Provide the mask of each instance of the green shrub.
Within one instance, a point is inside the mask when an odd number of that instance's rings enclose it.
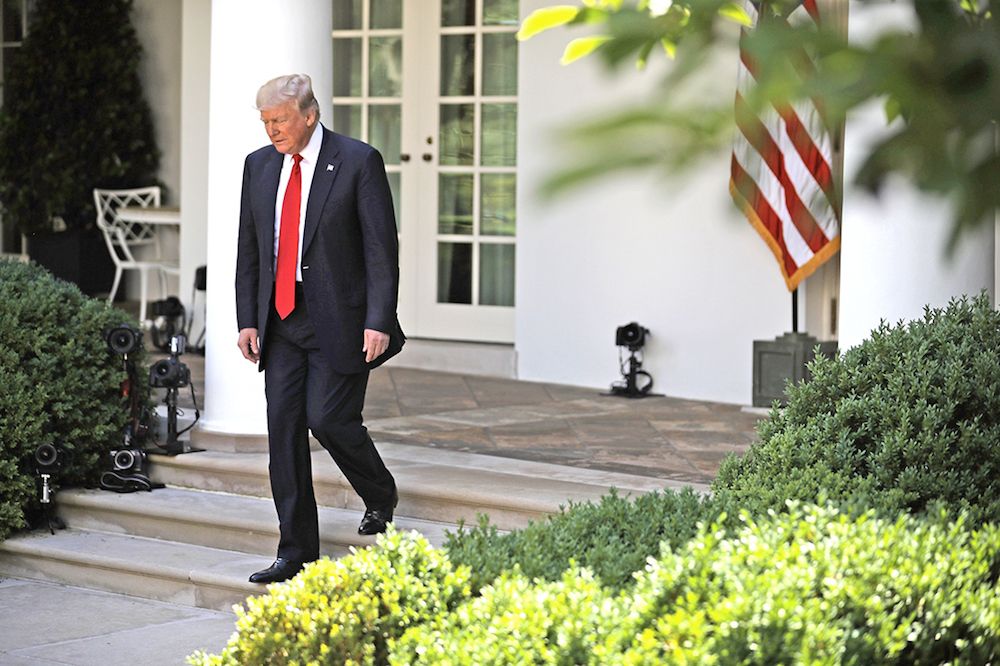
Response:
[[[386,664],[388,643],[413,625],[432,620],[471,596],[467,569],[453,566],[446,556],[414,532],[402,533],[391,530],[379,536],[375,547],[358,550],[339,560],[324,559],[307,565],[304,571],[287,583],[269,586],[266,594],[248,599],[246,611],[237,607],[237,631],[219,656],[197,653],[188,658],[191,664],[206,666],[229,664],[243,666],[293,664]]]
[[[587,570],[567,569],[559,581],[532,583],[519,573],[507,573],[482,590],[481,596],[460,606],[448,615],[410,629],[390,647],[389,663],[398,666],[417,664],[465,664],[472,666],[523,664],[575,664],[598,663],[605,638],[619,619],[621,604],[593,578]]]
[[[726,459],[712,488],[717,495],[729,495],[734,504],[756,512],[783,507],[786,498],[814,501],[823,494],[832,500],[863,501],[891,516],[900,510],[920,512],[937,503],[968,512],[970,524],[1000,520],[1000,316],[991,306],[987,294],[971,300],[955,300],[945,309],[927,309],[923,319],[894,327],[882,324],[871,337],[836,360],[817,358],[811,366],[812,380],[790,388],[788,406],[761,423],[758,441],[744,457]]]
[[[878,519],[873,511],[852,519],[832,508],[792,506],[787,513],[756,520],[743,513],[744,527],[728,538],[724,530],[706,529],[676,553],[668,549],[642,573],[609,642],[620,647],[617,656],[604,663],[652,664],[667,663],[773,664],[888,664],[995,663],[1000,656],[1000,591],[996,582],[1000,555],[1000,529],[990,524],[978,531],[968,529],[963,517],[949,524],[946,516],[927,521],[900,514],[895,520]]]
[[[63,463],[56,479],[59,486],[96,484],[101,469],[107,467],[109,451],[120,443],[129,417],[127,401],[121,397],[121,385],[125,377],[121,361],[107,350],[104,328],[124,322],[137,323],[120,311],[107,307],[105,302],[87,298],[75,286],[56,279],[36,265],[0,260],[0,447],[0,540],[25,524],[25,511],[37,510],[37,489],[32,462],[35,449],[45,441],[61,446]],[[142,354],[135,355],[141,366]]]
[[[888,664],[995,663],[1000,656],[1000,590],[996,579],[1000,561],[1000,529],[992,525],[970,531],[962,518],[950,523],[947,514],[924,519],[901,515],[894,520],[880,519],[873,510],[853,518],[832,507],[794,505],[757,520],[744,511],[739,529],[723,529],[717,524],[703,528],[679,550],[668,547],[637,576],[635,585],[618,593],[600,587],[585,571],[567,570],[560,581],[529,583],[521,574],[506,574],[453,612],[408,630],[391,648],[390,664],[500,665],[505,664],[721,664]]]
[[[502,573],[518,566],[525,576],[557,581],[572,561],[593,571],[604,585],[618,588],[630,583],[633,572],[642,568],[647,558],[659,554],[661,541],[678,547],[695,533],[699,522],[712,522],[721,512],[719,502],[688,489],[678,492],[670,490],[642,495],[633,499],[620,496],[615,490],[596,503],[572,504],[558,514],[514,532],[501,535],[485,516],[475,528],[460,527],[457,532],[448,534],[445,546],[453,562],[467,565],[472,571],[474,589],[486,585]]]

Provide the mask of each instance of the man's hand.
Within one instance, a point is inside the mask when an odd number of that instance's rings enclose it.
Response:
[[[366,354],[366,363],[370,363],[381,355],[387,350],[389,343],[389,335],[379,331],[371,329],[364,329],[364,343],[362,349]]]
[[[259,359],[258,332],[258,328],[245,328],[240,330],[237,344],[244,357],[253,363],[257,363]]]

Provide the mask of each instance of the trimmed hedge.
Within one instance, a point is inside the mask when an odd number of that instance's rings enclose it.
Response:
[[[731,535],[717,523],[703,527],[680,549],[665,548],[636,577],[635,584],[618,592],[600,585],[587,569],[569,568],[557,582],[531,581],[519,572],[508,572],[472,598],[465,568],[454,568],[446,555],[412,534],[389,533],[374,546],[336,562],[326,560],[313,564],[289,583],[269,586],[267,594],[249,601],[249,610],[240,612],[236,634],[221,655],[194,654],[191,664],[441,664],[479,666],[517,664],[740,664],[819,663],[893,664],[990,663],[1000,659],[1000,527],[968,528],[963,515],[950,522],[949,516],[880,518],[873,510],[853,518],[833,507],[791,505],[783,512],[755,518],[744,511]]]
[[[571,563],[591,569],[603,585],[618,588],[631,584],[633,573],[643,567],[648,557],[658,554],[663,541],[677,548],[694,535],[699,522],[713,522],[722,511],[721,503],[710,497],[701,496],[688,488],[678,492],[667,490],[629,498],[623,497],[614,490],[597,503],[588,502],[573,504],[541,522],[533,522],[521,530],[501,535],[485,516],[472,528],[462,526],[454,533],[448,532],[445,548],[453,562],[470,566],[474,588],[480,588],[516,565],[526,577],[558,580]]]
[[[944,309],[926,309],[923,319],[891,327],[884,323],[868,339],[836,360],[819,357],[811,364],[812,380],[789,388],[787,408],[773,411],[759,427],[759,441],[744,457],[729,457],[723,464],[712,489],[716,495],[728,495],[733,504],[756,512],[782,508],[787,498],[811,502],[824,495],[831,500],[860,502],[893,516],[900,511],[921,512],[938,503],[968,513],[969,523],[1000,522],[1000,313],[993,309],[986,293],[974,299],[954,300]]]
[[[443,552],[432,547],[425,538],[415,533],[401,533],[391,529],[378,537],[376,546],[359,550],[339,560],[323,559],[307,565],[303,571],[287,583],[270,585],[266,594],[248,599],[246,610],[237,607],[237,631],[219,656],[198,652],[188,658],[189,663],[198,666],[234,666],[309,663],[371,665],[387,663],[389,643],[411,626],[432,620],[470,597],[469,572],[465,567],[454,567]]]
[[[35,449],[45,441],[61,447],[62,466],[55,480],[59,486],[96,484],[101,470],[107,467],[109,450],[120,445],[129,416],[127,401],[121,397],[121,384],[125,377],[121,361],[107,350],[104,328],[125,322],[138,325],[124,313],[83,295],[76,286],[55,278],[38,265],[0,260],[0,499],[0,540],[27,524],[25,516],[39,509],[33,458]],[[135,356],[142,365],[142,353]]]

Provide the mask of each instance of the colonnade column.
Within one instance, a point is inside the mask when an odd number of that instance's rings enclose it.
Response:
[[[873,103],[859,110],[848,119],[845,135],[845,174],[848,185],[845,193],[841,256],[841,297],[839,338],[841,351],[858,344],[884,319],[892,323],[920,318],[925,305],[941,307],[952,298],[963,294],[976,295],[984,289],[993,294],[996,278],[995,253],[995,225],[987,224],[972,232],[966,233],[950,255],[945,253],[954,215],[945,200],[920,193],[902,178],[892,177],[877,198],[849,185],[870,146],[887,135],[888,130],[882,103]],[[888,27],[906,28],[914,23],[912,3],[877,4],[852,2],[849,33],[852,41],[867,41]]]
[[[332,3],[309,0],[213,0],[211,4],[211,32],[209,55],[209,107],[207,117],[207,255],[208,259],[205,412],[202,422],[203,429],[216,432],[258,434],[266,432],[263,380],[254,365],[243,359],[236,346],[237,334],[234,285],[243,161],[248,153],[268,142],[254,105],[257,88],[266,81],[281,74],[301,72],[311,75],[323,120],[329,125],[332,76]]]

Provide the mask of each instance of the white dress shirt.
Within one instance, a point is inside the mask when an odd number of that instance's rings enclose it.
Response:
[[[296,280],[301,283],[302,279],[301,263],[302,265],[303,236],[306,212],[311,185],[322,142],[323,132],[322,124],[317,124],[308,143],[304,149],[299,153],[303,158],[300,162],[301,178],[301,193],[298,230],[298,255],[296,261]],[[280,237],[281,215],[283,201],[294,163],[293,155],[285,154],[275,204],[274,241],[274,270],[277,271],[277,260]]]

